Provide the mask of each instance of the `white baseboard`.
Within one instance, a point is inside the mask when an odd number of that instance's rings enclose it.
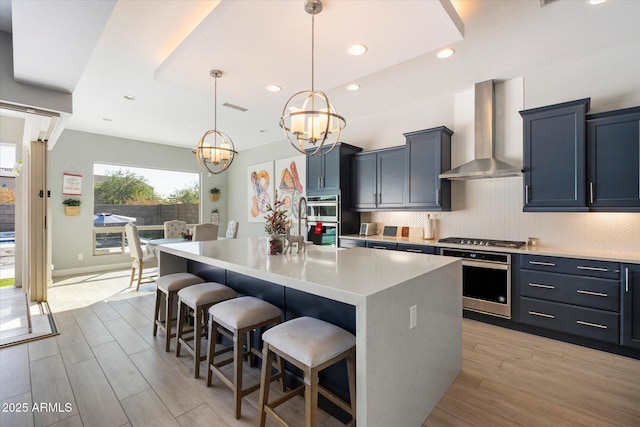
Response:
[[[126,263],[93,266],[77,268],[58,270],[52,270],[52,277],[66,276],[82,274],[105,271],[131,268],[131,261]]]

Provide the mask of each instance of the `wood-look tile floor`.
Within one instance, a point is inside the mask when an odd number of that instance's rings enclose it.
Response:
[[[128,289],[128,270],[58,279],[49,292],[50,306],[55,314],[60,332],[58,336],[0,350],[0,425],[5,426],[252,426],[256,425],[257,391],[243,400],[243,418],[234,420],[231,391],[215,378],[213,387],[206,387],[204,377],[194,380],[192,359],[185,354],[179,358],[164,352],[163,336],[152,337],[152,323],[155,292],[152,284],[142,287],[140,293]],[[463,324],[463,371],[423,425],[431,426],[640,426],[640,361],[630,359],[464,319]],[[304,407],[301,399],[296,399],[286,408],[288,417],[300,425]],[[320,426],[336,426],[342,424],[322,413]],[[246,368],[246,376],[258,382],[258,370]],[[16,411],[27,407],[26,413]]]

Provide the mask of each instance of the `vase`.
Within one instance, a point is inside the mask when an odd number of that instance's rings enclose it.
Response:
[[[65,206],[64,208],[66,217],[67,216],[79,216],[80,210],[80,206]]]
[[[211,201],[215,201],[219,200],[219,194],[210,193],[210,199]]]
[[[281,235],[270,235],[267,240],[267,253],[270,255],[275,255],[282,254],[284,249],[284,237]]]

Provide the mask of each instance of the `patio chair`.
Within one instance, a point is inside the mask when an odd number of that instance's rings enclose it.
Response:
[[[183,237],[182,233],[186,233],[187,229],[187,225],[185,221],[177,220],[164,221],[164,238],[176,238]]]
[[[217,240],[218,234],[218,224],[206,223],[204,224],[198,224],[194,226],[194,231],[192,240],[196,241]]]
[[[155,279],[150,276],[143,278],[143,270],[145,269],[158,267],[158,260],[153,252],[147,253],[143,250],[137,228],[134,224],[130,223],[125,225],[125,232],[130,254],[132,258],[132,268],[129,288],[133,283],[136,273],[138,270],[136,291],[138,291],[142,283],[153,283]]]
[[[227,238],[225,239],[233,239],[237,238],[238,228],[238,222],[234,220],[229,220],[228,225],[225,237]]]

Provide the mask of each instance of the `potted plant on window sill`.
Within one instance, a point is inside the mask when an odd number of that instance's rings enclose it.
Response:
[[[210,190],[210,200],[212,201],[216,201],[218,200],[220,195],[220,190],[217,188],[215,187]]]
[[[64,206],[66,216],[78,216],[80,212],[80,208],[81,202],[79,199],[67,198],[69,199],[66,199],[62,202]]]

